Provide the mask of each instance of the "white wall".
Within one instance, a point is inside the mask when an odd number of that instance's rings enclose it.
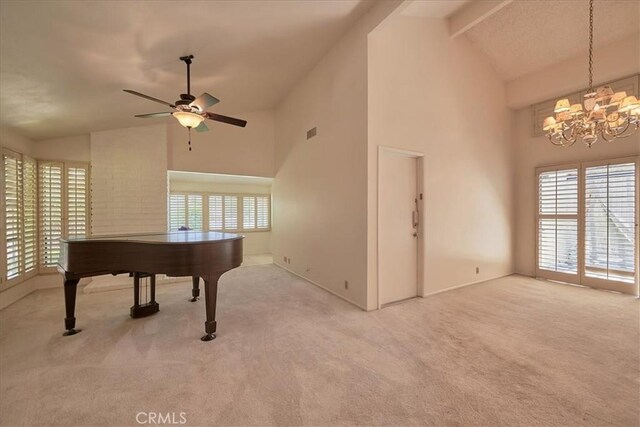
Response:
[[[55,160],[69,161],[90,162],[91,158],[91,141],[89,133],[76,136],[59,138],[37,141],[33,145],[33,156],[38,159]]]
[[[165,231],[167,227],[167,124],[95,132],[91,133],[92,235]]]
[[[527,75],[508,83],[508,96],[510,104],[522,107],[515,113],[512,130],[512,141],[514,145],[515,187],[515,221],[516,231],[515,254],[515,271],[520,274],[535,275],[535,228],[536,190],[535,167],[600,160],[631,156],[640,154],[640,131],[628,139],[620,139],[611,143],[597,143],[590,149],[578,142],[572,147],[564,148],[551,145],[545,137],[532,137],[532,116],[531,109],[527,104],[557,98],[568,93],[585,89],[588,83],[585,55],[564,61],[546,69]],[[594,84],[614,80],[640,72],[640,33],[613,44],[595,50]]]
[[[636,132],[631,138],[617,140],[611,143],[598,142],[592,148],[588,148],[579,141],[571,147],[564,148],[553,146],[544,136],[538,137],[532,137],[532,123],[531,108],[523,108],[516,113],[513,131],[513,142],[515,146],[515,186],[516,226],[515,271],[520,274],[533,276],[535,272],[535,230],[536,186],[535,167],[556,165],[640,155],[640,132]]]
[[[248,121],[247,127],[243,128],[211,121],[205,121],[210,131],[201,133],[192,131],[192,152],[188,151],[188,134],[186,129],[178,124],[171,122],[168,132],[168,166],[171,170],[239,175],[274,177],[274,168],[275,124],[273,111],[262,111],[240,114],[236,116]]]
[[[513,220],[510,130],[510,113],[506,105],[505,86],[489,64],[464,37],[450,39],[446,20],[427,18],[399,16],[389,19],[369,36],[369,133],[368,162],[369,308],[376,307],[377,265],[377,158],[380,145],[424,153],[424,199],[423,203],[424,263],[424,295],[455,286],[509,274],[513,271],[512,260]]]
[[[367,283],[367,166],[367,33],[399,5],[399,1],[380,2],[351,27],[348,31],[281,103],[276,111],[276,173],[273,185],[273,246],[274,262],[300,275],[362,307],[366,307]],[[317,126],[317,136],[307,142],[306,131]],[[291,258],[291,264],[283,264],[284,256]],[[344,280],[349,281],[349,289],[345,289]]]
[[[0,127],[0,146],[7,148],[15,152],[23,154],[30,156],[33,156],[33,146],[34,142],[29,139],[18,134],[6,128]]]
[[[226,183],[205,182],[183,181],[170,178],[169,183],[169,191],[202,192],[234,193],[243,194],[271,194],[271,185],[265,185],[232,184]],[[267,254],[271,253],[271,245],[272,231],[248,231],[243,233],[245,237],[243,241],[243,255]]]
[[[510,108],[519,109],[546,100],[585,89],[588,85],[588,76],[587,51],[579,55],[560,62],[541,70],[530,73],[507,83],[507,103]],[[607,82],[638,73],[640,66],[640,32],[609,45],[599,47],[594,49],[594,85]]]

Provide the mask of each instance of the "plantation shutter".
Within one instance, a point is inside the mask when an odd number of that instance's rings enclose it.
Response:
[[[182,194],[171,194],[170,197],[169,225],[170,231],[174,231],[178,230],[181,226],[186,226],[186,195]]]
[[[223,202],[223,195],[209,195],[208,199],[209,221],[209,230],[215,231],[219,231],[223,230],[224,217]]]
[[[239,225],[238,216],[238,197],[225,195],[224,198],[224,230],[237,230]]]
[[[252,196],[245,196],[242,198],[243,202],[243,229],[250,230],[256,228],[256,197]]]
[[[24,273],[28,273],[36,270],[37,266],[37,232],[38,234],[37,224],[37,164],[35,160],[23,155],[23,200],[24,254]]]
[[[59,258],[60,250],[60,240],[63,230],[63,163],[55,162],[39,162],[39,215],[40,237],[40,265],[43,267],[55,267]]]
[[[66,203],[67,216],[66,233],[66,237],[73,238],[80,238],[88,236],[88,197],[89,193],[88,184],[88,174],[89,176],[88,166],[68,166],[66,173],[66,188],[67,192]]]
[[[8,153],[3,153],[3,176],[4,186],[3,190],[4,202],[4,206],[5,254],[6,258],[5,271],[5,278],[9,280],[17,277],[22,273],[23,257],[23,242],[22,203],[23,199],[22,184],[22,160],[20,155],[12,155]]]
[[[634,284],[636,271],[635,241],[636,237],[635,225],[636,205],[636,163],[623,163],[589,167],[585,168],[585,276],[588,277]]]
[[[190,229],[201,231],[203,228],[203,196],[198,194],[189,194],[187,199],[188,201],[187,209],[188,215],[188,219],[187,224]]]
[[[256,196],[257,212],[257,229],[270,229],[270,196]]]
[[[578,271],[578,168],[545,171],[538,174],[538,244],[537,263],[538,275],[552,279],[561,279],[560,275],[577,275]]]

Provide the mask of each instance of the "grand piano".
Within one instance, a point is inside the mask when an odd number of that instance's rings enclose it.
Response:
[[[75,311],[77,284],[81,278],[109,274],[129,273],[138,277],[159,274],[165,274],[169,276],[189,276],[193,278],[192,301],[196,301],[199,294],[198,286],[200,277],[204,282],[205,302],[206,310],[205,335],[201,339],[206,342],[214,339],[216,330],[216,305],[218,280],[222,274],[242,264],[242,235],[214,232],[179,231],[181,232],[93,237],[61,240],[61,253],[57,269],[63,276],[66,314],[64,335],[73,335],[79,332],[75,327],[76,322]]]

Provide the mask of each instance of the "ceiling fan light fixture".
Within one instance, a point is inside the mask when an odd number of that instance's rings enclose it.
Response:
[[[199,126],[203,122],[205,118],[201,115],[189,112],[183,111],[177,111],[171,114],[179,121],[179,123],[183,126],[187,128],[195,128]]]

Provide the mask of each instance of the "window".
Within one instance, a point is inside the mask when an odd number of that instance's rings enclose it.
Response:
[[[62,222],[63,218],[62,192],[63,186],[63,163],[57,162],[40,162],[39,167],[39,195],[40,205],[39,212],[40,234],[40,262],[42,267],[55,267],[60,253],[60,244],[59,240],[62,236],[63,230],[63,226]]]
[[[269,210],[270,200],[269,196],[245,196],[243,199],[243,227],[245,230],[256,229],[265,229],[269,228]]]
[[[585,224],[585,275],[590,277],[613,280],[629,283],[634,283],[635,267],[634,257],[635,241],[635,163],[630,163],[587,167],[585,171],[585,201],[586,205]]]
[[[234,196],[224,195],[224,230],[238,230],[238,226],[239,222],[238,217],[238,197]]]
[[[2,157],[1,172],[2,185],[0,190],[4,206],[2,214],[3,221],[2,246],[5,261],[2,266],[0,281],[14,282],[22,280],[35,273],[37,261],[36,198],[36,164],[34,159],[6,150],[2,150]]]
[[[539,174],[538,195],[538,268],[545,271],[575,275],[578,275],[578,168],[545,171]],[[555,275],[550,275],[551,279]]]
[[[187,209],[186,199],[186,195],[182,194],[171,194],[169,202],[169,230],[172,231],[178,230],[179,228],[187,225],[186,215]]]
[[[208,198],[209,227],[209,230],[216,231],[220,231],[224,229],[223,225],[224,217],[224,197],[221,195],[209,195]]]
[[[556,168],[542,168],[538,170],[537,247],[536,274],[541,277],[638,295],[637,235],[638,207],[637,195],[638,165],[639,159],[631,158],[586,163],[579,166],[568,166]]]
[[[176,231],[183,225],[195,230],[226,231],[234,232],[239,231],[265,231],[270,229],[270,195],[248,195],[201,193],[184,193],[172,192],[169,197],[169,231]]]
[[[85,163],[71,163],[48,161],[38,161],[38,181],[40,256],[40,266],[45,269],[56,267],[60,253],[60,238],[80,238],[89,235],[89,166]]]

